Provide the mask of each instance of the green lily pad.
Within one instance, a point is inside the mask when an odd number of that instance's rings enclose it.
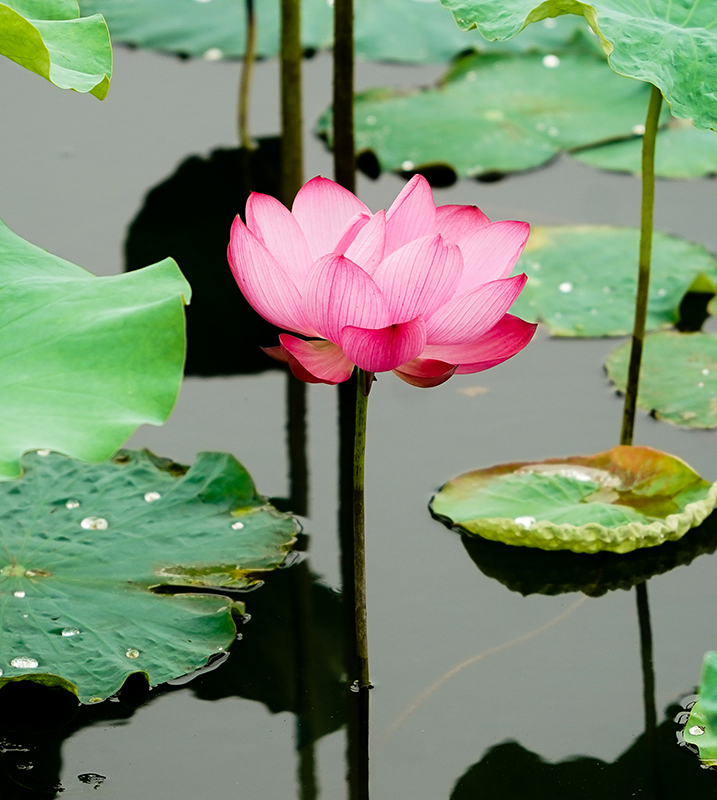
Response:
[[[124,451],[111,461],[91,466],[57,454],[30,454],[23,459],[24,476],[0,484],[3,551],[0,557],[0,683],[26,679],[70,689],[84,702],[96,702],[116,693],[130,673],[142,672],[154,685],[200,668],[212,654],[229,647],[236,633],[231,611],[237,606],[226,597],[214,594],[158,594],[150,590],[158,587],[228,589],[245,589],[256,584],[261,574],[280,566],[295,536],[295,523],[259,498],[248,473],[230,454],[202,452],[189,470],[147,453]]]
[[[717,33],[713,0],[593,0],[589,3],[578,0],[547,0],[538,3],[534,0],[441,0],[442,4],[452,11],[459,26],[466,30],[476,26],[486,38],[504,40],[514,36],[527,24],[563,14],[582,15],[600,39],[610,65],[617,73],[653,84],[658,87],[677,117],[691,119],[699,129],[717,128],[717,93],[705,88],[717,86]]]
[[[92,94],[101,100],[107,95],[112,71],[112,53],[109,33],[104,18],[98,14],[81,18],[77,0],[4,0],[0,5],[0,53],[59,87]]]
[[[431,500],[430,512],[450,527],[507,544],[535,547],[545,550],[571,550],[578,553],[593,553],[604,550],[622,553],[679,539],[691,528],[700,524],[717,504],[717,483],[711,486],[681,460],[651,448],[620,446],[592,456],[580,456],[535,462],[505,464],[464,474],[445,484]]]
[[[518,272],[525,272],[530,280],[512,308],[515,313],[529,320],[545,322],[553,336],[576,337],[621,336],[631,334],[633,327],[639,246],[639,229],[605,226],[547,226],[533,228],[527,245],[516,268]],[[703,247],[680,238],[656,232],[653,237],[653,255],[646,326],[648,331],[670,326],[679,321],[680,304],[689,290],[717,293],[717,260]]]
[[[526,170],[541,166],[563,151],[632,136],[634,128],[643,123],[649,97],[649,86],[635,82],[624,81],[605,68],[603,59],[588,53],[569,52],[562,55],[469,55],[459,60],[437,88],[407,92],[381,87],[358,94],[355,99],[356,153],[373,151],[382,169],[406,172],[419,171],[427,166],[446,165],[463,178]],[[331,144],[331,114],[328,110],[318,122],[318,133]]]
[[[717,335],[706,333],[679,333],[673,330],[649,335],[645,338],[637,403],[639,407],[656,417],[683,427],[694,428],[717,428]],[[605,363],[606,372],[618,391],[625,392],[630,345],[626,343],[612,352]]]
[[[242,0],[132,0],[79,0],[84,13],[102,13],[107,19],[114,41],[161,51],[211,59],[243,57],[245,41],[245,9]],[[495,47],[476,32],[467,33],[457,28],[450,14],[437,3],[412,0],[361,0],[355,7],[355,44],[357,56],[364,59],[416,63],[442,63],[467,50]],[[519,41],[499,48],[517,51],[540,49],[551,52],[572,38],[579,37],[594,47],[595,36],[582,34],[587,28],[583,20],[570,19],[546,26],[537,26]],[[308,51],[331,48],[333,35],[332,6],[325,0],[302,0],[302,45]],[[273,58],[279,53],[280,23],[280,0],[263,0],[255,4],[257,24],[257,55],[264,58]]]
[[[130,274],[100,278],[23,240],[0,222],[0,317],[2,324],[0,355],[0,479],[19,476],[22,452],[45,447],[88,461],[101,461],[111,456],[140,423],[162,424],[169,416],[180,388],[186,348],[184,306],[192,292],[172,258]]]
[[[679,120],[673,117],[666,128],[658,133],[655,160],[655,173],[657,177],[673,179],[692,179],[717,174],[717,137],[713,131],[696,130],[689,120]],[[637,175],[641,173],[642,138],[610,144],[574,153],[573,157],[580,161],[593,167],[605,170],[631,173]]]
[[[692,708],[683,732],[684,742],[696,747],[703,765],[707,767],[717,767],[717,651],[708,651],[704,657],[700,682],[698,700]]]

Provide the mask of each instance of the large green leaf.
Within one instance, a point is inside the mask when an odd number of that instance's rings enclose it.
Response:
[[[684,741],[696,747],[703,765],[707,767],[717,767],[717,651],[708,651],[705,655],[703,661],[698,700],[692,708],[683,732]]]
[[[90,93],[101,100],[107,95],[112,71],[112,53],[108,29],[104,19],[99,14],[81,18],[77,0],[4,0],[0,5],[0,53],[61,88]]]
[[[130,274],[99,278],[21,239],[0,222],[0,461],[0,479],[19,475],[21,453],[38,448],[50,448],[87,461],[101,461],[112,455],[140,423],[162,424],[170,413],[179,391],[186,348],[184,306],[192,291],[171,258]]]
[[[516,314],[532,321],[544,321],[553,336],[601,337],[626,335],[632,332],[636,290],[639,230],[604,226],[548,226],[533,228],[527,245],[516,268],[516,272],[525,272],[530,278],[512,309]],[[717,292],[717,261],[704,247],[676,237],[655,232],[653,239],[652,268],[646,326],[649,331],[672,325],[679,320],[679,307],[686,293],[694,287],[703,292]]]
[[[580,553],[593,553],[603,550],[624,553],[678,539],[705,519],[717,503],[717,482],[712,487],[680,459],[646,447],[619,446],[603,453],[537,462],[505,464],[464,474],[445,484],[429,504],[432,514],[445,523],[462,531],[509,544],[535,547],[546,550],[570,550]]]
[[[384,170],[418,171],[428,166],[447,165],[463,178],[525,170],[545,164],[562,151],[629,137],[644,120],[650,90],[642,83],[624,81],[605,68],[603,59],[588,53],[567,52],[562,55],[472,55],[462,58],[435,89],[403,92],[390,88],[368,90],[355,98],[356,152],[373,151]],[[318,134],[331,141],[331,114],[327,111],[318,123]]]
[[[692,428],[717,428],[717,335],[706,333],[679,333],[672,330],[648,335],[645,339],[637,405],[657,417],[681,426]],[[625,392],[630,346],[628,342],[611,353],[605,364],[608,375],[619,391]]]
[[[696,130],[689,120],[682,120],[672,117],[667,127],[658,133],[655,158],[655,173],[657,177],[676,179],[690,179],[703,177],[717,173],[717,137],[714,131]],[[590,166],[605,170],[641,174],[642,138],[637,138],[576,152],[573,157]]]
[[[518,33],[527,24],[563,14],[583,15],[600,39],[612,68],[620,74],[656,85],[670,105],[676,117],[692,119],[699,129],[717,128],[717,94],[712,90],[717,84],[717,14],[713,0],[594,0],[590,3],[573,0],[441,0],[442,4],[452,11],[460,27],[467,29],[476,26],[487,39],[506,40]]]
[[[245,38],[245,13],[243,0],[79,0],[84,13],[101,13],[106,17],[115,41],[152,49],[213,59],[243,57]],[[492,47],[476,32],[467,34],[456,27],[450,14],[436,2],[409,0],[360,0],[355,8],[355,43],[357,55],[364,59],[419,63],[428,62],[445,62],[463,51]],[[302,45],[308,51],[328,48],[332,45],[333,27],[331,4],[325,0],[302,0]],[[537,27],[509,48],[517,51],[537,48],[551,51],[586,28],[582,20],[570,19],[555,25]],[[255,3],[257,23],[257,52],[260,57],[275,57],[279,51],[280,0],[262,0]]]
[[[192,671],[232,642],[236,633],[231,614],[234,603],[225,596],[205,594],[158,594],[149,590],[159,586],[232,589],[254,586],[262,573],[281,565],[296,533],[293,519],[278,512],[257,495],[250,476],[231,455],[203,452],[190,470],[147,454],[125,451],[110,462],[90,466],[53,453],[26,455],[24,477],[0,484],[2,547],[0,558],[0,683],[27,678],[43,683],[61,685],[75,692],[82,702],[95,702],[116,692],[130,674],[142,671],[153,685]]]

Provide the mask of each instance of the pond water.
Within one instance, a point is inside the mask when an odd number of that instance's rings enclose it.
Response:
[[[681,548],[667,544],[653,560],[602,561],[590,580],[609,582],[610,590],[595,598],[578,591],[524,596],[515,588],[558,587],[551,565],[539,553],[512,564],[502,547],[470,548],[429,516],[426,503],[441,483],[468,469],[509,461],[598,452],[617,444],[622,407],[603,374],[602,362],[618,341],[551,341],[542,331],[524,352],[491,372],[454,378],[437,389],[415,390],[387,374],[375,385],[370,398],[366,487],[372,738],[371,777],[373,798],[668,797],[681,793],[717,798],[717,778],[677,743],[674,717],[682,698],[694,692],[703,654],[717,643],[717,583],[714,579],[717,524],[708,524]],[[82,710],[70,725],[50,733],[9,734],[3,746],[8,798],[105,796],[125,800],[221,796],[267,800],[346,797],[339,571],[336,391],[324,385],[308,387],[309,511],[301,520],[308,542],[305,560],[273,576],[245,601],[251,616],[227,663],[187,684],[157,689],[135,710],[132,697]],[[117,48],[113,86],[105,103],[58,90],[5,60],[0,66],[0,215],[17,234],[100,275],[123,270],[123,242],[148,190],[166,180],[185,158],[236,144],[235,118],[238,65],[179,60]],[[249,469],[263,495],[288,495],[286,375],[272,370],[250,375],[187,379],[173,415],[165,427],[140,429],[129,443],[188,464],[199,450],[229,450]],[[633,177],[602,174],[563,158],[543,170],[488,185],[465,181],[435,192],[437,203],[475,203],[494,219],[515,218],[537,223],[638,223],[639,181]],[[717,249],[714,181],[659,183],[655,227]],[[707,479],[717,479],[714,432],[682,432],[639,413],[635,440],[684,458]],[[322,56],[306,63],[307,175],[332,175],[331,156],[309,131],[330,97],[330,60]],[[651,575],[647,590],[652,629],[657,733],[646,737],[640,626],[631,574]],[[277,65],[259,64],[253,99],[254,135],[274,135],[278,129]],[[440,69],[359,65],[358,86],[425,84],[438,76]],[[374,209],[387,207],[404,182],[387,174],[375,182],[359,180],[359,194]],[[564,584],[580,582],[571,571]]]

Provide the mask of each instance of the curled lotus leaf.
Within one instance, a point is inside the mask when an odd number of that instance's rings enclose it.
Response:
[[[577,553],[596,553],[604,550],[623,553],[679,539],[691,528],[701,524],[717,504],[717,483],[710,485],[680,459],[647,447],[619,446],[603,453],[537,462],[511,463],[466,473],[446,483],[431,500],[430,509],[435,518],[460,531],[509,544],[551,550],[571,550]]]
[[[296,525],[289,516],[281,514],[257,494],[250,476],[230,454],[201,452],[190,469],[144,452],[122,451],[113,460],[91,466],[46,450],[25,456],[23,477],[0,483],[0,529],[3,546],[0,556],[0,686],[9,681],[26,680],[66,687],[84,703],[98,702],[117,692],[131,674],[142,673],[153,686],[203,667],[212,656],[228,648],[237,633],[231,612],[241,612],[244,606],[222,593],[256,587],[264,576],[282,564],[295,539]]]
[[[717,767],[717,651],[708,651],[704,657],[697,701],[691,709],[682,734],[686,743],[696,748],[703,766],[708,767]]]

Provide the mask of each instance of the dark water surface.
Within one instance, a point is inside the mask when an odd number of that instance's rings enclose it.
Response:
[[[479,570],[470,555],[509,585],[516,571],[500,548],[468,553],[461,540],[429,517],[426,502],[441,483],[467,469],[507,461],[596,452],[618,443],[621,403],[611,391],[600,365],[617,341],[553,341],[542,334],[518,357],[488,373],[456,377],[437,389],[418,390],[384,374],[370,396],[367,466],[368,595],[372,681],[372,796],[378,800],[495,798],[672,797],[678,792],[717,798],[717,776],[703,771],[687,750],[676,746],[675,704],[694,691],[703,653],[717,644],[717,584],[711,551],[717,546],[717,533],[691,534],[694,549],[668,550],[645,570],[666,571],[671,564],[695,560],[649,580],[658,730],[650,751],[646,740],[636,591],[617,588],[595,598],[578,592],[524,597]],[[322,583],[313,585],[309,629],[297,609],[296,586],[311,580],[305,564],[285,571],[245,601],[252,617],[226,665],[187,686],[156,691],[134,713],[113,702],[80,717],[65,741],[28,740],[32,749],[10,764],[39,767],[61,746],[61,797],[175,800],[213,796],[275,800],[314,796],[307,777],[313,756],[320,798],[345,798],[340,672],[339,575],[336,527],[336,391],[325,385],[308,387],[310,513],[302,522],[310,540],[309,565]],[[188,62],[117,48],[113,86],[106,101],[59,91],[6,60],[0,64],[0,216],[21,236],[100,275],[123,270],[122,244],[148,190],[167,179],[186,157],[234,145],[238,64]],[[199,450],[228,450],[245,464],[266,496],[287,495],[285,374],[272,371],[250,376],[187,379],[168,425],[140,430],[129,443],[190,464]],[[489,185],[466,181],[436,192],[437,203],[477,203],[491,218],[523,218],[533,223],[638,223],[639,180],[601,173],[564,159],[541,171]],[[659,183],[655,227],[717,249],[714,181]],[[708,479],[716,479],[715,433],[682,431],[639,414],[635,441],[680,455]],[[254,96],[254,134],[274,134],[278,129],[277,66],[260,64]],[[321,57],[305,64],[307,131],[329,99],[329,59]],[[433,80],[439,69],[359,66],[359,85],[418,84]],[[298,732],[295,714],[303,697],[296,651],[304,643],[317,682],[308,694],[317,710]],[[359,194],[375,210],[387,206],[403,184],[395,175],[372,182],[361,178]],[[318,141],[307,138],[307,176],[332,173],[330,157]],[[443,676],[446,680],[419,703],[423,692]],[[18,798],[53,797],[19,790]],[[536,556],[534,574],[549,568]]]

